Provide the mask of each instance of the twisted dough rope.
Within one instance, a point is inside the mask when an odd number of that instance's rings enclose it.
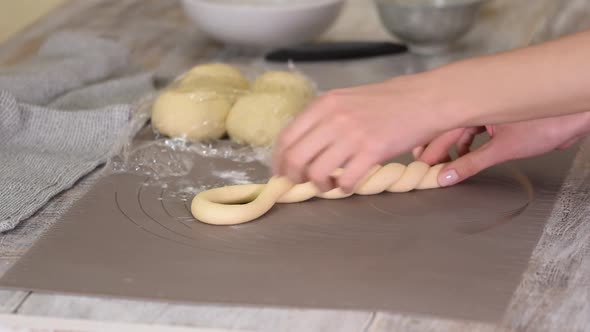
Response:
[[[258,218],[266,213],[277,203],[293,203],[306,201],[314,197],[318,197],[326,199],[338,199],[348,197],[354,194],[363,195],[372,195],[384,192],[407,192],[417,189],[431,189],[439,187],[437,179],[444,164],[432,166],[422,162],[413,162],[407,166],[397,163],[391,163],[384,166],[377,166],[372,169],[352,194],[348,194],[337,188],[322,194],[311,182],[295,185],[284,177],[272,177],[267,184],[255,184],[228,186],[209,190],[197,194],[192,201],[191,210],[194,217],[204,223],[216,225],[233,225],[245,223]],[[335,172],[334,177],[341,175],[343,170],[339,169]]]

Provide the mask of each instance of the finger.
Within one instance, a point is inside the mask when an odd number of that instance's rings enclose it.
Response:
[[[284,153],[303,136],[310,130],[316,126],[321,120],[336,109],[334,99],[336,97],[327,96],[318,98],[302,113],[291,122],[280,134],[273,158],[273,170],[276,175],[286,175],[281,173],[284,169],[281,164],[284,162]]]
[[[343,166],[352,156],[353,152],[357,150],[357,147],[349,143],[342,140],[324,150],[311,164],[308,168],[307,178],[315,184],[321,192],[326,192],[338,186],[332,177],[332,175],[336,169]]]
[[[493,137],[495,135],[496,131],[496,126],[494,125],[488,125],[484,127],[490,137]]]
[[[415,148],[412,150],[412,154],[415,160],[418,160],[424,151],[427,146],[428,145],[423,145],[425,146],[420,146]]]
[[[505,161],[509,159],[506,149],[502,149],[500,144],[497,144],[492,140],[479,148],[459,158],[445,166],[441,172],[438,178],[439,185],[442,187],[450,186],[458,183],[474,175],[487,168]]]
[[[374,154],[367,153],[363,153],[358,155],[351,159],[349,163],[345,166],[344,172],[337,180],[338,185],[345,193],[349,193],[353,192],[357,185],[365,176],[378,162]]]
[[[419,160],[431,165],[441,162],[449,157],[449,149],[454,146],[457,141],[462,135],[465,129],[461,128],[459,129],[451,130],[439,136],[429,143],[427,147],[420,157]]]
[[[483,127],[474,127],[466,129],[462,136],[459,139],[456,144],[456,148],[457,154],[460,157],[470,152],[471,147],[476,136],[484,131],[486,129]]]
[[[452,159],[452,158],[450,154],[447,154],[447,155],[443,157],[438,161],[437,162],[432,164],[432,165],[442,163],[447,163],[453,160]]]
[[[295,183],[307,182],[306,175],[308,166],[316,157],[319,154],[336,140],[336,136],[337,128],[333,128],[333,123],[325,123],[312,129],[295,144],[290,147],[284,154],[285,161],[281,165],[282,169],[280,170],[281,174],[285,174],[289,179]]]
[[[559,146],[558,149],[563,150],[569,149],[572,146],[578,142],[580,138],[578,137],[576,137],[571,139],[565,143]]]

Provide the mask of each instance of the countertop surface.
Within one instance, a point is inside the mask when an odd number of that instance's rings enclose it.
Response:
[[[0,314],[12,314],[16,317],[31,317],[38,316],[124,323],[261,331],[470,331],[527,330],[584,331],[590,326],[590,189],[590,140],[583,143],[540,241],[532,256],[528,267],[503,319],[496,324],[448,320],[400,313],[214,306],[210,305],[187,305],[5,290],[0,291]],[[160,78],[169,79],[199,62],[220,58],[237,64],[252,60],[224,49],[203,37],[184,17],[179,2],[174,0],[73,0],[0,45],[0,65],[9,65],[18,63],[33,55],[46,37],[57,30],[70,29],[89,31],[121,41],[131,48],[134,59],[140,64],[155,71]],[[424,57],[404,54],[388,65],[388,76],[427,70],[462,58],[509,50],[590,28],[590,0],[493,0],[486,5],[476,26],[454,52],[442,56]],[[6,271],[63,212],[92,186],[100,172],[96,172],[81,181],[73,188],[55,198],[44,208],[14,231],[0,236],[0,273]],[[381,27],[370,0],[350,0],[340,20],[323,38],[327,40],[381,40],[390,38]],[[355,73],[357,66],[335,66],[325,65],[326,74]],[[97,326],[81,327],[76,325],[75,331],[95,331]],[[369,83],[360,72],[354,84]],[[54,319],[47,328],[65,328]]]

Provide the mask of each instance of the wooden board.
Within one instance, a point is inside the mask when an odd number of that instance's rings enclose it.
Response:
[[[588,289],[590,270],[590,255],[586,247],[590,240],[590,168],[587,162],[590,158],[590,143],[586,142],[540,242],[501,326],[507,329],[535,331],[551,330],[583,331],[590,323],[590,293]],[[46,36],[59,29],[81,29],[118,39],[130,46],[137,62],[155,70],[163,77],[169,77],[215,54],[217,48],[187,23],[176,0],[72,0],[71,4],[43,19],[0,46],[0,64],[5,65],[17,63],[33,55]],[[153,317],[153,309],[139,309],[133,313],[134,321],[184,325],[235,328],[245,327],[260,331],[478,331],[497,331],[499,327],[396,313],[377,313],[289,310],[270,308],[229,308],[214,306],[184,306],[151,303],[161,311],[159,316]],[[477,26],[462,43],[463,49],[447,56],[408,59],[408,63],[395,69],[401,74],[435,67],[463,57],[509,49],[588,28],[590,24],[590,0],[493,0],[487,5]],[[136,306],[137,302],[124,302],[118,311],[111,310],[120,301],[81,297],[51,296],[32,294],[19,306],[10,293],[4,293],[2,306],[20,314],[31,315],[42,313],[55,317],[93,317],[117,321],[127,320],[126,309]],[[21,256],[30,246],[67,208],[71,203],[93,185],[97,174],[83,180],[73,189],[58,197],[14,232],[0,236],[0,256],[11,262]],[[376,21],[370,0],[350,0],[344,16],[324,38],[330,39],[363,38],[379,39],[387,36]],[[22,293],[15,293],[16,298],[22,299]]]

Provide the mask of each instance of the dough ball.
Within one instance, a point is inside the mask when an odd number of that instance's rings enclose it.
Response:
[[[152,127],[161,134],[169,137],[180,138],[185,138],[190,141],[201,141],[221,138],[225,133],[225,121],[231,108],[231,104],[229,100],[218,95],[207,91],[182,92],[170,90],[163,93],[158,97],[153,106],[152,111]]]
[[[245,90],[249,89],[250,83],[237,68],[226,64],[216,63],[201,65],[192,68],[180,82],[181,85],[188,84],[195,84],[192,82],[206,80],[214,82],[218,84],[225,85],[240,90]]]
[[[300,74],[284,71],[272,71],[264,74],[257,78],[253,86],[253,92],[266,92],[291,94],[301,99],[305,105],[314,95],[314,89],[310,81]]]
[[[292,96],[280,94],[264,93],[253,93],[243,97],[238,100],[229,113],[226,123],[227,132],[232,139],[238,143],[247,144],[254,146],[268,146],[273,144],[283,128],[295,114],[299,112],[300,106]]]

